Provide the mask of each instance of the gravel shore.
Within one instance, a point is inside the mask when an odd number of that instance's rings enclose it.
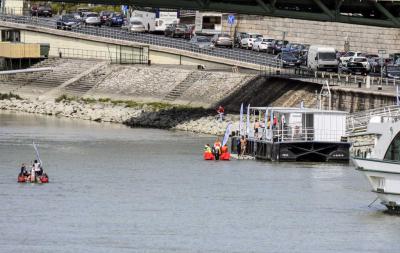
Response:
[[[38,114],[49,115],[95,121],[100,122],[108,122],[124,124],[133,127],[139,127],[158,128],[185,131],[215,135],[223,135],[229,122],[233,123],[233,129],[237,129],[238,125],[238,115],[228,115],[223,122],[217,120],[213,111],[208,110],[201,108],[184,108],[171,106],[170,108],[158,108],[151,105],[143,104],[139,104],[136,106],[128,106],[123,103],[99,102],[92,102],[88,103],[80,100],[45,101],[12,98],[8,99],[0,100],[0,110],[15,111]]]

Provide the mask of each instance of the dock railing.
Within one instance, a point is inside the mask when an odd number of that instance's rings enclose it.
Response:
[[[256,133],[253,137],[253,139],[260,140],[260,139],[268,141],[277,142],[282,142],[305,141],[334,141],[332,142],[340,141],[342,136],[344,135],[344,131],[340,130],[332,129],[316,129],[312,127],[305,128],[300,126],[287,126],[283,129],[272,129],[272,131],[269,129],[262,129],[258,136]]]

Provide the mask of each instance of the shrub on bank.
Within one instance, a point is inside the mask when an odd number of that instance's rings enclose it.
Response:
[[[99,99],[91,98],[86,98],[72,97],[65,94],[62,95],[55,99],[55,102],[69,102],[73,101],[80,102],[87,104],[100,103],[109,103],[115,106],[117,105],[126,107],[127,108],[142,108],[145,106],[152,108],[152,109],[157,111],[161,110],[178,109],[194,109],[196,108],[184,105],[179,105],[160,102],[147,102],[149,103],[138,102],[130,100],[113,100],[109,98],[97,98]]]
[[[0,93],[0,100],[2,100],[9,99],[7,100],[14,98],[19,100],[23,100],[22,99],[19,95],[15,94],[14,94],[10,92],[11,93]]]

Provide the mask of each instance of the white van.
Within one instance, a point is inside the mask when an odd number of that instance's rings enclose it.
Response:
[[[174,23],[179,23],[178,12],[176,11],[159,11],[156,13],[155,26],[155,31],[158,32],[164,32],[167,26],[168,26]]]
[[[140,32],[144,31],[149,32],[153,32],[155,29],[155,13],[151,12],[142,11],[134,10],[131,15],[130,21],[129,28],[131,31]]]
[[[307,67],[315,71],[323,70],[328,71],[332,71],[337,72],[338,70],[338,61],[336,57],[336,52],[335,48],[326,46],[311,45],[308,51],[307,60]]]

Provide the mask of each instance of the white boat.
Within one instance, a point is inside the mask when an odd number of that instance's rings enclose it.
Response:
[[[372,191],[376,193],[382,204],[386,206],[391,211],[400,212],[400,107],[388,107],[377,110],[373,113],[366,114],[364,120],[357,119],[360,126],[364,124],[366,128],[363,136],[370,136],[370,141],[373,145],[369,148],[367,152],[359,152],[356,147],[353,153],[358,155],[353,156],[352,159],[358,170],[364,173],[372,186]],[[360,141],[363,135],[359,133]],[[359,122],[365,122],[362,124]],[[357,146],[361,147],[362,145]]]

